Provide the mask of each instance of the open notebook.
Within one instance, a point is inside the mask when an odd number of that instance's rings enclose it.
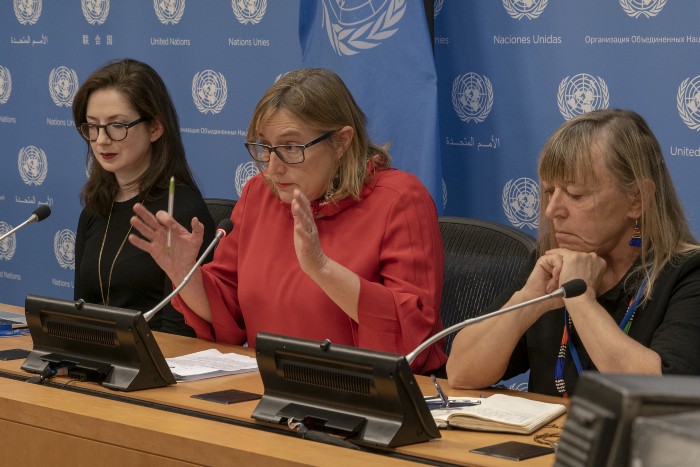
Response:
[[[11,324],[13,329],[22,328],[27,327],[26,319],[25,315],[11,312],[3,310],[0,310],[0,324]]]

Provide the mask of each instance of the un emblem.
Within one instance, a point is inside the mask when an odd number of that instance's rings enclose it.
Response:
[[[539,201],[540,200],[538,183],[531,179],[523,177],[515,180],[511,180],[506,183],[503,189],[502,196],[502,206],[506,216],[513,226],[519,228],[526,226],[533,230],[537,228],[540,208]]]
[[[460,119],[465,122],[473,121],[480,123],[484,121],[492,109],[493,101],[493,89],[490,81],[487,77],[471,72],[463,75],[458,75],[453,82],[452,89],[452,103],[455,111]]]
[[[445,0],[434,0],[434,18],[438,18],[437,17],[440,13],[443,7],[444,1]]]
[[[607,84],[602,78],[583,73],[571,77],[567,77],[560,82],[557,99],[559,110],[563,117],[568,120],[578,115],[594,110],[598,110],[608,108],[609,102],[609,96]]]
[[[253,177],[259,173],[258,167],[254,161],[249,161],[238,166],[235,173],[235,185],[238,196],[240,198],[243,188],[248,181]]]
[[[10,71],[5,67],[0,65],[0,104],[5,104],[8,100],[11,94],[12,87],[12,83]]]
[[[686,125],[693,130],[700,130],[700,76],[695,76],[697,77],[685,79],[678,88],[677,99],[677,108],[680,116]]]
[[[170,24],[174,25],[179,23],[184,13],[185,7],[185,0],[153,0],[154,11],[160,22],[165,25]]]
[[[193,100],[198,110],[202,113],[209,113],[216,114],[220,112],[226,103],[227,97],[227,87],[226,80],[223,74],[210,70],[205,70],[195,74],[192,83],[192,94]]]
[[[70,229],[64,229],[57,232],[54,237],[54,251],[57,261],[62,268],[74,270],[75,268],[75,235]]]
[[[256,24],[260,22],[265,13],[267,5],[267,0],[232,0],[232,6],[233,12],[240,24]]]
[[[19,173],[24,183],[28,185],[34,185],[38,186],[42,184],[46,177],[48,171],[46,154],[43,150],[34,146],[28,146],[20,150],[18,158],[18,167]]]
[[[502,0],[504,8],[509,15],[514,19],[520,20],[524,17],[530,19],[530,20],[538,18],[547,6],[548,0]]]
[[[82,11],[85,18],[90,25],[100,25],[104,23],[108,17],[110,6],[110,0],[81,0]]]
[[[64,66],[52,69],[49,76],[49,89],[52,100],[59,107],[71,107],[76,92],[78,88],[78,80],[77,73],[73,70]]]
[[[16,239],[15,234],[12,234],[0,241],[0,259],[7,260],[7,261],[11,260],[15,253],[16,249]],[[0,221],[0,236],[1,236],[12,230],[11,226],[3,221]]]
[[[22,25],[32,25],[37,23],[42,11],[42,0],[13,0],[14,11],[17,19]]]
[[[406,0],[323,0],[323,24],[326,28],[329,40],[335,52],[340,55],[353,55],[363,50],[369,49],[380,45],[382,41],[394,35],[398,29],[398,24],[406,10]]]
[[[648,18],[655,16],[664,8],[667,0],[619,0],[621,6],[624,12],[630,17],[637,18],[640,16],[644,16]]]

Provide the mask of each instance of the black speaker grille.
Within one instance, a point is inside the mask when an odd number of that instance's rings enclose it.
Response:
[[[339,370],[315,366],[301,365],[291,361],[286,361],[281,364],[284,376],[287,381],[321,387],[333,390],[349,392],[369,396],[370,394],[372,378],[368,375],[353,373],[340,369]]]
[[[115,347],[116,339],[116,328],[111,328],[101,327],[85,324],[66,323],[61,321],[51,320],[47,320],[46,325],[47,332],[49,335],[71,340],[110,347]]]

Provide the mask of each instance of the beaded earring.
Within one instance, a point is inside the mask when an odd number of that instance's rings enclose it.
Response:
[[[642,245],[642,236],[640,228],[638,219],[635,219],[635,227],[631,238],[629,242],[629,246],[636,247],[641,247]]]

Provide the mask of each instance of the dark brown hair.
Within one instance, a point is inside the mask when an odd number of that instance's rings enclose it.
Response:
[[[120,92],[130,103],[142,118],[160,121],[163,127],[163,134],[157,141],[153,142],[150,165],[144,173],[133,183],[139,186],[139,196],[144,197],[155,186],[166,187],[170,177],[174,176],[179,184],[187,185],[199,193],[198,189],[186,160],[185,152],[181,137],[178,117],[173,102],[163,81],[156,71],[147,64],[129,58],[111,62],[91,74],[80,86],[73,101],[73,118],[78,126],[86,121],[87,106],[90,97],[96,90],[113,89]],[[88,178],[80,193],[81,202],[89,210],[106,215],[119,188],[114,174],[106,171],[96,162],[88,141],[86,164],[92,163]]]

